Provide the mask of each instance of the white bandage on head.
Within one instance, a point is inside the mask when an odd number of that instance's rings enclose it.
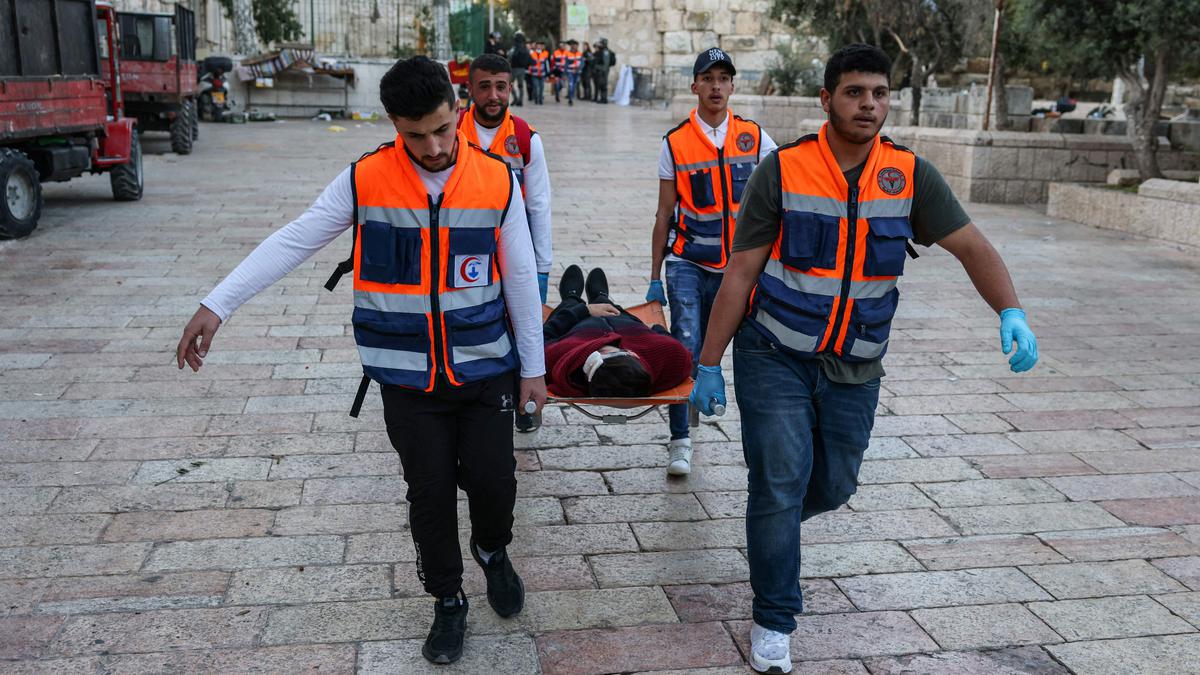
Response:
[[[593,351],[587,358],[584,363],[582,368],[585,375],[586,380],[590,383],[595,373],[603,363],[605,356],[598,351]]]
[[[589,354],[582,367],[584,373],[587,381],[591,382],[596,372],[601,366],[605,360],[621,356],[633,356],[632,352],[624,350],[619,350],[606,353],[595,351]]]

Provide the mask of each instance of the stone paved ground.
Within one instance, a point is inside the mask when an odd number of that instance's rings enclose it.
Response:
[[[347,328],[349,284],[330,295],[320,287],[349,244],[343,239],[241,310],[223,330],[201,375],[176,371],[171,350],[199,298],[266,234],[299,212],[344,163],[389,137],[384,126],[289,123],[205,128],[194,157],[150,156],[145,201],[113,204],[102,176],[49,187],[46,216],[35,237],[0,248],[0,657],[4,672],[355,671],[390,673],[426,670],[418,650],[432,610],[416,582],[398,462],[384,439],[377,400],[357,422],[345,415],[359,373]],[[801,673],[1186,672],[1200,664],[1200,278],[1195,253],[1047,219],[1034,209],[973,206],[970,210],[1011,264],[1040,342],[1042,362],[1032,374],[1014,378],[997,350],[996,323],[951,257],[934,250],[910,265],[873,443],[851,506],[807,524],[802,575],[808,604],[792,646]],[[467,563],[471,636],[460,672],[564,673],[707,669],[713,673],[743,672],[750,613],[742,521],[745,481],[735,406],[726,417],[699,429],[695,473],[685,481],[664,477],[665,421],[657,413],[629,426],[593,425],[571,410],[552,409],[541,432],[519,438],[518,532],[512,548],[530,592],[521,617],[499,621],[483,603],[481,574]],[[555,169],[556,264],[604,265],[622,302],[637,302],[645,286],[658,135],[669,125],[664,113],[584,106],[535,110]]]

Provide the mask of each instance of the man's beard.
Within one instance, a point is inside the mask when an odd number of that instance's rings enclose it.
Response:
[[[429,166],[422,158],[415,155],[405,146],[406,153],[412,161],[426,171],[433,173],[444,171],[452,166],[455,162],[457,147],[457,140],[450,153],[444,157],[446,157],[444,165],[439,167]]]
[[[493,116],[488,114],[484,106],[476,106],[476,113],[481,121],[487,124],[497,124],[502,121],[508,109],[508,105],[504,103],[500,103],[500,110],[498,114]]]
[[[863,130],[857,127],[853,118],[844,118],[837,114],[835,110],[831,104],[829,114],[830,124],[842,139],[855,144],[864,144],[872,142],[881,129],[886,118],[880,119],[872,130]]]

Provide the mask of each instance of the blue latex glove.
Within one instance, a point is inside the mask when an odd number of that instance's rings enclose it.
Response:
[[[713,366],[699,365],[693,388],[689,397],[690,404],[706,415],[710,416],[714,415],[713,404],[718,403],[723,406],[726,404],[725,383],[720,366]]]
[[[541,301],[543,304],[547,303],[549,275],[548,273],[538,273],[537,277]]]
[[[1038,359],[1036,338],[1026,321],[1025,313],[1020,308],[1007,308],[1000,313],[1000,336],[1003,353],[1008,354],[1013,350],[1012,343],[1016,341],[1017,349],[1009,360],[1011,370],[1016,373],[1025,372],[1034,367]]]
[[[656,301],[665,306],[668,304],[662,280],[651,280],[645,298],[646,302],[651,302]]]

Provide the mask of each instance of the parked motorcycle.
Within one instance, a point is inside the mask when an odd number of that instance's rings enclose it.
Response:
[[[233,68],[232,60],[228,57],[218,56],[211,56],[204,59],[199,70],[200,91],[199,98],[199,118],[208,121],[224,121],[225,117],[230,114],[232,105],[226,83],[229,74]]]

